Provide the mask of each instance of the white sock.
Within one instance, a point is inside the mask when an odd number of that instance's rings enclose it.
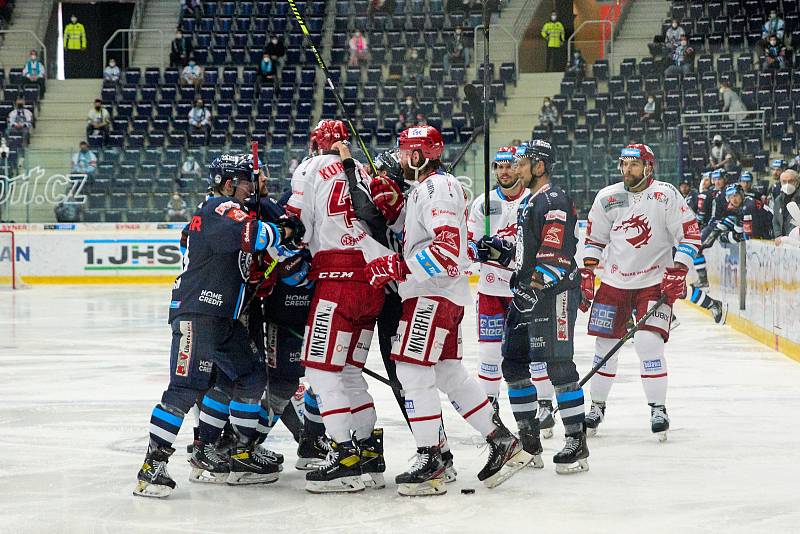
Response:
[[[479,357],[478,380],[486,395],[496,398],[498,397],[500,385],[502,378],[502,364],[501,343],[495,342],[479,342],[478,347]]]
[[[590,393],[592,402],[605,402],[608,397],[616,376],[618,363],[618,354],[616,354],[605,363],[595,375],[591,378]],[[596,337],[595,350],[595,356],[593,362],[593,368],[604,357],[619,340],[606,338]]]
[[[418,447],[429,447],[439,445],[439,430],[441,426],[441,404],[436,387],[436,374],[433,367],[414,364],[398,361],[396,365],[396,371],[405,395],[406,408],[412,432]]]
[[[327,371],[314,368],[306,368],[306,377],[309,381],[317,397],[319,408],[327,434],[337,442],[343,442],[351,440],[352,419],[349,399],[344,387],[341,372]]]
[[[451,403],[469,424],[485,437],[494,431],[496,427],[492,420],[494,411],[486,395],[478,383],[467,371],[461,362],[457,360],[440,360],[435,366],[436,384],[440,390],[447,394]]]
[[[640,361],[640,368],[643,387],[648,403],[660,405],[665,405],[668,382],[667,364],[664,355],[664,342],[662,336],[654,332],[640,330],[634,336],[634,346]]]

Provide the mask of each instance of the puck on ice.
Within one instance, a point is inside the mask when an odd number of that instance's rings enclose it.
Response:
[[[462,489],[461,490],[461,494],[469,495],[470,494],[474,494],[475,492],[476,491],[472,488],[464,488]]]

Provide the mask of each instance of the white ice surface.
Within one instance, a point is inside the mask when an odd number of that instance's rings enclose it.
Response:
[[[166,319],[168,287],[40,287],[14,292],[0,292],[0,532],[114,532],[334,532],[338,533],[429,532],[616,532],[800,532],[800,475],[797,420],[800,403],[800,365],[726,327],[716,327],[708,318],[684,305],[677,310],[682,323],[666,349],[671,380],[667,406],[673,423],[668,442],[659,444],[649,431],[649,414],[638,376],[638,361],[631,347],[624,348],[619,373],[599,435],[589,441],[591,471],[571,476],[555,475],[550,457],[563,444],[560,423],[554,438],[545,441],[545,470],[528,469],[494,491],[483,488],[474,477],[485,459],[473,445],[474,432],[446,405],[444,414],[460,477],[445,496],[411,499],[397,496],[392,479],[405,468],[413,450],[412,438],[387,387],[371,381],[381,424],[386,430],[387,489],[352,495],[310,495],[303,490],[303,473],[293,469],[295,447],[286,429],[279,426],[269,445],[286,455],[287,467],[278,483],[261,487],[232,487],[189,484],[185,448],[192,432],[185,424],[169,469],[179,486],[168,500],[136,498],[130,495],[146,444],[149,413],[167,383],[169,335]],[[590,368],[594,342],[585,335],[585,316],[579,319],[576,357],[581,374]],[[465,325],[465,365],[475,370],[474,311],[468,308]],[[380,356],[371,354],[369,367],[381,372]],[[514,424],[505,398],[502,413],[510,428]],[[473,495],[459,494],[465,487],[476,488]]]

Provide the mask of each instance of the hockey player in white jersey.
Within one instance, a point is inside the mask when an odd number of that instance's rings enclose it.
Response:
[[[312,157],[301,163],[292,176],[292,193],[285,210],[301,219],[306,229],[305,238],[313,258],[309,279],[316,281],[302,348],[302,359],[308,379],[318,399],[321,415],[333,449],[319,469],[306,473],[307,490],[315,493],[360,491],[366,487],[360,476],[366,471],[371,486],[383,487],[382,441],[374,435],[376,416],[374,404],[361,371],[367,358],[377,317],[384,301],[384,291],[371,287],[363,272],[368,260],[391,252],[375,241],[354,214],[343,164],[338,152],[330,149],[335,142],[348,139],[347,131],[342,121],[322,120],[311,135]],[[361,456],[366,450],[375,461],[365,468]],[[357,162],[357,172],[367,175]]]
[[[480,272],[477,303],[479,360],[478,380],[497,411],[499,388],[502,377],[501,360],[501,344],[506,315],[513,294],[510,285],[510,279],[514,269],[513,261],[518,207],[531,192],[512,170],[516,146],[506,146],[498,149],[493,165],[497,186],[490,191],[490,228],[487,236],[485,224],[485,195],[481,194],[472,203],[468,224],[469,253],[472,260],[480,263]],[[539,403],[538,415],[542,437],[552,437],[554,424],[552,401],[554,390],[547,374],[547,365],[541,361],[531,364],[531,378],[536,386]]]
[[[651,408],[651,430],[663,442],[670,424],[665,406],[668,378],[664,347],[669,337],[669,328],[673,302],[686,296],[686,273],[700,247],[700,232],[694,214],[673,184],[655,180],[655,158],[650,148],[643,144],[631,144],[622,150],[619,165],[622,181],[602,189],[597,195],[589,214],[585,246],[584,268],[581,272],[583,297],[592,302],[588,331],[589,335],[596,336],[595,362],[604,357],[626,332],[626,321],[634,311],[638,321],[663,294],[667,300],[634,336],[634,346],[640,361],[641,377],[647,401]],[[613,356],[591,380],[592,407],[586,417],[587,432],[594,434],[605,415],[606,402],[617,371],[617,356]],[[594,269],[602,259],[604,250],[606,255],[600,288],[594,296]]]
[[[396,372],[404,391],[409,422],[418,447],[416,460],[408,471],[396,476],[400,495],[432,495],[445,493],[444,469],[440,448],[441,405],[437,388],[446,393],[452,404],[465,420],[485,437],[490,450],[488,461],[477,477],[490,488],[503,482],[533,459],[522,448],[520,442],[503,425],[476,379],[471,377],[461,362],[462,344],[460,328],[464,307],[471,302],[468,280],[464,273],[470,262],[467,252],[467,194],[456,177],[439,171],[444,144],[440,133],[431,126],[409,128],[400,134],[398,143],[404,175],[413,185],[405,206],[403,253],[381,257],[369,263],[366,272],[373,286],[379,287],[396,280],[404,306],[391,358],[397,362]]]

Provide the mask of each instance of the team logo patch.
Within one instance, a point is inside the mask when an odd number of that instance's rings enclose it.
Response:
[[[564,228],[562,224],[550,223],[544,225],[543,232],[543,245],[547,245],[553,248],[561,248],[562,246],[564,234]]]
[[[189,369],[192,353],[192,325],[191,321],[180,321],[180,325],[179,328],[182,335],[181,336],[178,348],[178,355],[175,373],[176,375],[186,377],[189,373]]]
[[[481,363],[480,367],[480,371],[484,373],[491,374],[497,374],[499,371],[499,367],[497,364]]]
[[[616,306],[601,304],[596,302],[592,305],[589,323],[589,332],[609,335],[612,334],[617,310]]]
[[[321,299],[317,303],[314,313],[314,319],[310,331],[306,337],[308,345],[306,349],[306,356],[308,360],[319,362],[326,362],[328,343],[330,336],[333,316],[338,303]]]
[[[566,222],[567,213],[562,210],[549,210],[545,215],[545,220],[550,221],[554,220],[558,220]]]
[[[424,361],[426,359],[433,320],[438,306],[437,302],[429,299],[419,298],[408,328],[408,334],[406,344],[404,350],[404,356],[420,361]]]
[[[662,359],[654,359],[652,360],[643,360],[642,364],[645,371],[656,371],[662,369]]]
[[[627,207],[629,204],[627,195],[619,196],[611,195],[606,197],[601,200],[601,204],[605,212],[616,208],[623,207]]]
[[[479,341],[489,341],[493,342],[500,341],[502,337],[504,325],[504,314],[500,313],[501,314],[489,315],[480,314],[479,319]]]
[[[405,399],[405,408],[407,413],[415,413],[414,402],[412,399]]]
[[[623,221],[612,229],[612,231],[621,231],[626,235],[626,239],[633,247],[638,249],[648,244],[652,236],[652,230],[646,217],[642,215],[632,215],[631,217]],[[629,230],[631,233],[635,232],[635,234],[628,238]]]

